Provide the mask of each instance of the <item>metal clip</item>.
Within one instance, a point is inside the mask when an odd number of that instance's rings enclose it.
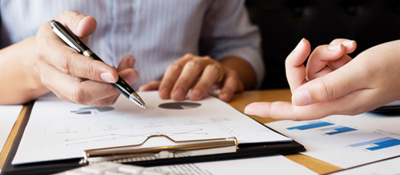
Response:
[[[151,160],[173,158],[206,155],[226,153],[236,152],[238,145],[238,143],[235,137],[221,138],[199,140],[181,141],[176,141],[168,136],[163,134],[153,135],[147,137],[142,143],[134,145],[114,147],[84,150],[84,159],[81,160],[80,163],[96,163],[108,161],[119,162],[134,162],[147,160]],[[175,145],[168,146],[148,147],[141,147],[150,139],[156,137],[162,137],[166,138],[174,143]]]

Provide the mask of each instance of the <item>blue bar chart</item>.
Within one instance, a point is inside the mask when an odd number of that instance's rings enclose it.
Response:
[[[353,131],[356,131],[357,129],[349,127],[343,126],[342,126],[338,125],[340,126],[336,126],[320,129],[320,131],[329,131],[333,130],[335,131],[324,133],[328,135],[333,135],[340,134]]]
[[[302,125],[286,128],[286,129],[291,130],[305,130],[317,128],[333,125],[335,124],[323,121],[315,121],[313,122],[309,122],[308,124]]]
[[[400,145],[400,140],[390,137],[384,137],[386,138],[382,138],[368,141],[354,144],[349,145],[347,146],[353,147],[357,147],[369,145],[374,145],[365,149],[368,149],[366,150],[374,151],[387,148],[396,146]]]

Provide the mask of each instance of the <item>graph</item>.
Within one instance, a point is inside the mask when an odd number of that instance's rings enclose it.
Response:
[[[349,127],[343,126],[342,126],[338,125],[340,126],[336,126],[320,129],[320,131],[329,131],[333,130],[335,131],[324,133],[328,135],[333,135],[349,132],[354,131],[358,130],[357,129]]]
[[[367,150],[374,151],[386,148],[393,147],[399,145],[400,145],[400,140],[390,137],[384,137],[386,138],[382,138],[368,141],[354,144],[348,145],[350,147],[357,147],[369,145],[373,145],[370,147],[366,148]]]
[[[297,126],[293,127],[286,128],[286,129],[291,130],[307,130],[317,128],[333,125],[335,124],[323,121],[315,121],[313,122],[308,122],[308,124],[302,125]]]

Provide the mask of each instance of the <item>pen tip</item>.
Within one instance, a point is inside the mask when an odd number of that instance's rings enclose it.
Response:
[[[143,109],[147,109],[147,108],[144,104],[142,107]]]

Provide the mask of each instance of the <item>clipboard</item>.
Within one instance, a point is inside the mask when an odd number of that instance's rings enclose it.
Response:
[[[51,161],[19,165],[12,165],[12,161],[16,153],[25,129],[29,120],[30,115],[34,102],[30,102],[18,132],[1,173],[5,175],[12,174],[51,174],[60,172],[98,162],[105,161],[110,161],[147,167],[164,165],[193,163],[197,162],[216,161],[234,159],[256,157],[279,154],[291,154],[305,151],[305,147],[295,141],[287,142],[251,143],[239,144],[235,138],[220,138],[208,140],[197,140],[188,142],[184,141],[178,142],[165,135],[153,135],[148,137],[143,143],[136,145],[87,150],[82,150],[84,156],[80,159],[70,159],[58,161]],[[164,137],[178,144],[178,150],[177,147],[163,148],[159,147],[146,150],[134,149],[154,137]],[[195,151],[204,152],[205,149],[206,154],[187,155],[182,151]],[[143,158],[151,154],[156,158]],[[117,159],[108,159],[113,157]],[[270,130],[276,131],[268,127]],[[261,125],[266,126],[260,123]]]

